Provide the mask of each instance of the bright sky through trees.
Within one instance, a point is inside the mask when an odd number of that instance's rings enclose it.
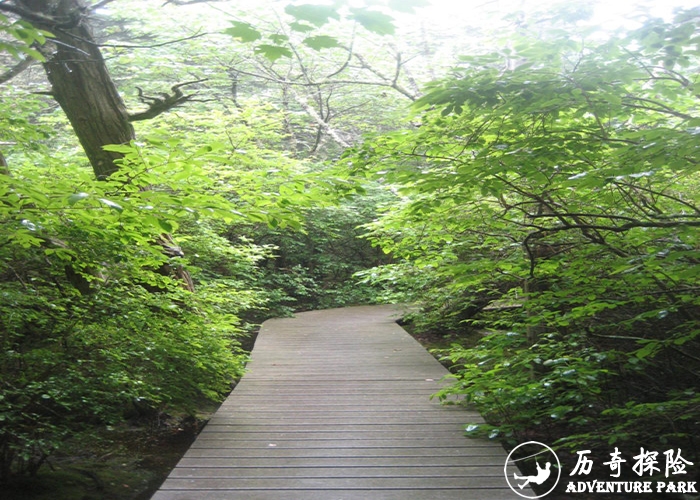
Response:
[[[670,0],[666,1],[652,0],[616,0],[612,1],[598,0],[584,3],[558,0],[470,0],[459,2],[452,0],[430,0],[430,6],[424,11],[431,20],[449,19],[451,24],[475,25],[480,24],[486,24],[490,27],[495,27],[502,23],[503,17],[518,11],[527,12],[540,11],[544,12],[553,11],[553,7],[564,5],[570,8],[579,7],[584,8],[592,4],[594,8],[594,13],[590,24],[596,24],[611,30],[621,27],[632,27],[641,20],[636,17],[642,13],[647,12],[651,15],[668,19],[677,8],[689,8],[700,5],[697,0]],[[449,12],[449,16],[444,15]]]

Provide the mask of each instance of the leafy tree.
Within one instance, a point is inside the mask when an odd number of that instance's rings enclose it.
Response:
[[[562,444],[604,447],[614,442],[633,444],[682,443],[688,449],[697,433],[697,376],[700,360],[689,352],[698,344],[698,257],[697,110],[697,9],[680,13],[672,23],[652,19],[634,33],[602,42],[594,34],[580,42],[562,30],[516,40],[506,57],[516,65],[504,65],[503,53],[462,58],[450,77],[432,84],[416,106],[422,124],[415,130],[402,130],[370,140],[349,156],[356,171],[379,170],[384,180],[396,184],[405,201],[371,226],[370,239],[406,262],[399,267],[371,271],[375,279],[398,279],[434,311],[432,328],[470,326],[487,329],[487,335],[476,350],[456,346],[444,355],[456,365],[457,385],[444,393],[458,392],[480,405],[490,424],[470,426],[472,433],[512,438],[543,428]]]
[[[98,45],[93,36],[87,16],[88,12],[81,0],[53,2],[30,0],[15,1],[0,4],[0,11],[16,14],[26,21],[52,33],[51,43],[44,45],[44,64],[51,87],[51,94],[65,112],[89,159],[98,178],[104,179],[119,168],[114,161],[122,156],[118,153],[102,149],[104,145],[129,143],[135,137],[127,110],[109,74]]]
[[[0,176],[0,341],[2,348],[0,359],[0,483],[23,474],[35,475],[53,452],[72,435],[131,421],[168,422],[193,414],[203,401],[219,401],[242,371],[246,356],[241,347],[254,322],[290,310],[285,280],[270,287],[273,255],[302,237],[288,231],[309,219],[313,243],[309,250],[319,264],[314,271],[301,268],[298,273],[325,291],[313,297],[324,305],[367,299],[347,291],[334,294],[328,290],[331,274],[338,283],[359,264],[334,264],[317,253],[330,238],[325,228],[349,232],[358,218],[350,207],[337,211],[342,225],[326,215],[335,209],[311,209],[312,204],[326,205],[357,190],[355,183],[336,181],[313,166],[271,149],[282,144],[278,111],[251,101],[241,110],[193,102],[186,115],[168,114],[138,125],[141,142],[110,139],[99,147],[113,159],[108,173],[81,168],[85,162],[62,116],[49,107],[44,95],[32,95],[0,107],[1,141],[7,144],[8,170]],[[16,39],[2,46],[9,52],[44,57],[33,45],[51,36],[22,21],[7,22],[5,31]],[[198,293],[185,291],[179,279],[186,267]],[[261,237],[268,231],[288,234],[269,243]],[[2,94],[17,96],[21,90],[5,86]],[[27,14],[13,9],[15,2],[5,2],[13,14]],[[168,234],[178,234],[177,245]]]
[[[277,20],[261,27],[236,19],[223,32],[253,50],[229,71],[236,86],[248,79],[280,90],[280,106],[285,112],[285,129],[290,138],[289,148],[301,155],[314,155],[321,150],[325,156],[335,155],[359,139],[363,132],[382,126],[391,129],[390,121],[400,103],[395,97],[415,100],[419,93],[413,68],[419,64],[409,62],[420,55],[407,56],[397,45],[396,26],[392,14],[413,13],[415,8],[426,5],[422,0],[400,3],[390,2],[386,5],[376,2],[349,7],[344,1],[332,5],[288,4]],[[373,123],[368,124],[363,113],[371,109],[374,115]],[[321,148],[324,139],[332,143]],[[409,47],[410,54],[416,47]]]

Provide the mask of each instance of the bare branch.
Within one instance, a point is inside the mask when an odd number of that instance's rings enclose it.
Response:
[[[40,27],[61,28],[73,28],[78,25],[82,17],[82,13],[77,11],[67,16],[56,17],[47,15],[29,10],[19,5],[0,2],[0,12],[7,12],[18,16],[25,20],[30,22],[35,25]]]
[[[631,108],[640,109],[651,111],[655,111],[672,115],[687,120],[691,120],[695,118],[694,116],[677,111],[662,103],[653,100],[630,95],[625,97],[630,100],[624,103],[624,105]],[[631,101],[637,101],[644,104],[632,104]]]
[[[95,4],[88,7],[89,12],[90,11],[94,11],[105,6],[106,5],[116,0],[101,0]]]
[[[139,49],[150,49],[178,43],[205,36],[212,34],[208,32],[201,32],[185,37],[158,43],[145,45],[127,44],[119,44],[97,43],[94,41],[78,36],[73,33],[61,31],[62,33],[71,38],[90,45],[101,48],[116,48]],[[56,43],[62,43],[55,39],[51,39],[51,42]],[[71,46],[64,43],[63,45]]]
[[[5,83],[13,78],[17,76],[36,62],[36,60],[27,56],[26,58],[20,61],[14,66],[2,74],[0,76],[0,85]]]
[[[339,69],[331,73],[325,77],[326,81],[336,76],[344,71],[349,65],[352,59],[354,53],[354,49],[356,30],[356,24],[353,24],[352,32],[349,46],[343,47],[348,53],[348,57],[340,67]]]
[[[318,82],[314,82],[310,83],[306,82],[298,82],[282,79],[277,76],[264,75],[239,69],[237,71],[241,74],[283,85],[287,85],[301,87],[317,87],[331,85],[354,85],[375,86],[392,88],[389,82],[379,81],[347,80],[326,80]],[[398,91],[402,94],[412,100],[416,100],[413,95],[406,91],[402,92]]]
[[[654,190],[645,186],[633,185],[629,183],[620,181],[616,181],[615,184],[618,185],[636,189],[646,192],[652,195],[660,197],[664,197],[671,200],[683,205],[694,211],[696,214],[700,214],[700,208],[693,204],[675,196],[662,192]]]
[[[397,57],[397,63],[394,77],[388,77],[375,68],[362,56],[356,53],[354,55],[359,62],[361,67],[369,71],[378,77],[384,82],[378,85],[380,85],[392,88],[412,101],[416,101],[417,97],[398,84],[399,73],[402,66],[400,53],[397,52],[396,59]],[[379,84],[374,82],[367,82],[367,84]]]
[[[293,88],[290,88],[290,93],[294,99],[325,133],[329,135],[336,143],[345,148],[351,147],[343,138],[331,127],[306,100],[305,98],[294,91]]]
[[[139,49],[147,49],[156,48],[164,46],[178,43],[194,39],[212,34],[204,31],[190,36],[177,39],[154,44],[144,45],[122,44],[98,44],[99,47],[116,48]]]
[[[182,91],[182,87],[202,82],[207,79],[200,79],[194,81],[184,82],[171,87],[172,94],[162,93],[157,97],[145,95],[140,87],[136,87],[138,91],[140,101],[150,106],[145,111],[129,115],[129,122],[151,119],[188,101],[192,101],[196,94],[185,95]]]

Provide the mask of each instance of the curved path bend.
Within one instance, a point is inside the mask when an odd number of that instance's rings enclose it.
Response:
[[[464,438],[464,422],[480,421],[480,416],[461,407],[445,407],[429,397],[437,391],[447,370],[395,322],[401,312],[397,306],[366,306],[301,313],[292,318],[266,320],[256,340],[247,372],[151,500],[369,500],[434,500],[449,499],[502,500],[518,498],[508,487],[502,473],[507,454],[497,443]]]

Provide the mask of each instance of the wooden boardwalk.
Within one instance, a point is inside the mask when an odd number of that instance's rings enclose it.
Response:
[[[459,407],[446,407],[431,399],[447,371],[395,322],[398,309],[392,306],[369,306],[300,313],[294,318],[265,321],[253,349],[249,370],[151,500],[260,500],[364,500],[368,499],[409,500],[471,499],[495,500],[519,498],[508,488],[503,473],[507,453],[495,443],[464,438],[464,423],[481,418]]]

